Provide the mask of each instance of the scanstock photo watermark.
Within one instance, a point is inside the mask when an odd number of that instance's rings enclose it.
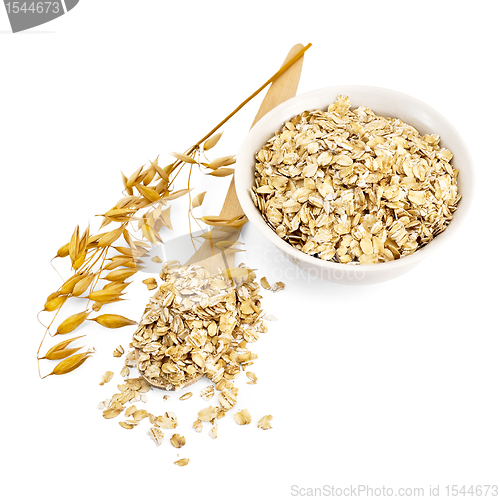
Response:
[[[79,0],[63,0],[41,1],[18,1],[4,0],[5,7],[13,33],[24,31],[49,22],[57,18],[62,16],[74,8],[79,2]]]
[[[307,487],[296,485],[290,486],[290,495],[293,497],[318,497],[355,498],[388,498],[395,497],[418,498],[428,498],[451,497],[472,498],[479,497],[490,498],[499,497],[499,489],[498,485],[488,485],[484,484],[476,485],[429,485],[425,487],[402,487],[372,486],[364,484],[344,486],[326,485],[316,487]]]

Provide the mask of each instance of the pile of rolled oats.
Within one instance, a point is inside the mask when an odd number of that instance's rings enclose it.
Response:
[[[201,266],[191,265],[187,267],[170,268],[160,276],[165,281],[150,300],[131,344],[137,351],[137,366],[141,374],[154,385],[170,390],[178,390],[195,382],[204,375],[222,388],[231,388],[231,381],[257,357],[246,348],[247,342],[255,342],[261,333],[268,330],[263,320],[265,314],[261,307],[259,289],[254,271],[243,266],[239,268],[241,277],[228,277],[227,273],[214,276]]]
[[[119,392],[98,405],[105,419],[113,419],[123,413],[126,419],[119,422],[120,427],[131,430],[147,417],[151,426],[147,433],[158,446],[164,442],[164,429],[176,429],[178,422],[174,411],[168,411],[163,415],[155,415],[143,409],[137,409],[135,402],[147,403],[146,394],[152,386],[177,391],[197,381],[205,375],[212,382],[200,391],[199,396],[206,402],[212,399],[218,390],[218,406],[209,406],[200,410],[192,426],[197,433],[203,431],[203,423],[210,423],[209,437],[217,439],[218,421],[237,404],[238,389],[233,383],[234,379],[256,359],[257,355],[249,351],[246,343],[256,341],[261,333],[266,332],[265,314],[261,307],[259,288],[254,271],[242,265],[214,276],[202,267],[195,265],[181,267],[178,263],[168,263],[160,277],[164,282],[150,299],[130,346],[132,350],[125,356],[125,365],[119,375],[125,378],[124,383],[118,385]],[[234,421],[242,426],[251,422],[250,413],[245,409],[234,414]],[[176,449],[185,445],[186,437],[174,433],[169,441]],[[267,414],[258,422],[257,427],[264,430],[270,429],[272,416]],[[254,385],[258,382],[255,373],[247,372],[248,383]],[[138,368],[141,377],[129,379],[130,369]],[[110,381],[114,373],[106,372],[101,381],[101,385]],[[186,392],[179,397],[180,402],[192,397],[192,392]],[[189,464],[189,459],[182,459],[173,463],[181,466]]]
[[[326,110],[306,111],[287,122],[256,155],[255,184],[251,191],[252,199],[268,224],[280,237],[302,252],[322,259],[341,263],[364,264],[386,262],[411,254],[429,242],[447,227],[460,199],[457,183],[458,171],[451,166],[452,152],[439,146],[440,138],[436,134],[420,136],[417,130],[399,119],[382,117],[362,106],[352,110],[348,96],[341,96]]]

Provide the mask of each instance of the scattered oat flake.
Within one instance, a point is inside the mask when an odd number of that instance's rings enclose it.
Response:
[[[193,428],[194,428],[196,432],[200,433],[202,431],[203,427],[203,423],[198,419],[193,423]]]
[[[166,395],[164,395],[163,398],[166,402],[167,401],[170,399],[170,396]]]
[[[235,412],[234,418],[235,422],[239,425],[246,425],[250,423],[251,421],[251,416],[248,410],[247,409],[243,409],[236,413]]]
[[[134,428],[134,425],[131,424],[127,422],[119,422],[119,425],[124,428],[126,429],[130,429]]]
[[[216,439],[217,437],[218,429],[218,425],[216,424],[214,425],[213,425],[209,432],[209,436],[213,439]]]
[[[256,384],[258,379],[255,373],[251,372],[246,372],[246,376],[251,380],[246,383],[251,385]]]
[[[238,390],[234,386],[231,390],[223,389],[219,394],[218,400],[223,410],[228,410],[232,408],[236,404],[237,400],[237,396]],[[219,418],[221,417],[216,417]]]
[[[110,371],[106,371],[104,375],[102,376],[101,381],[99,384],[99,385],[103,385],[111,381],[112,377],[113,379],[114,372]]]
[[[283,282],[279,281],[280,282],[277,282],[273,285],[271,287],[271,291],[276,292],[278,292],[285,289],[285,285]]]
[[[157,417],[156,418],[155,423],[159,426],[164,429],[174,429],[177,427],[178,423],[176,414],[174,412],[170,411],[171,412],[166,412],[165,415],[161,415]]]
[[[148,278],[142,281],[147,287],[149,291],[157,288],[158,286],[158,285],[155,278]]]
[[[114,350],[113,355],[115,357],[121,357],[124,353],[124,348],[120,345]]]
[[[129,376],[130,372],[129,368],[126,366],[124,366],[121,371],[120,374],[122,377],[126,377]]]
[[[191,459],[183,458],[174,462],[175,465],[181,466],[185,466],[189,464],[190,460]]]
[[[185,437],[180,435],[176,433],[177,434],[173,434],[170,440],[171,444],[176,448],[180,448],[186,444],[186,440]]]
[[[132,405],[126,409],[123,416],[128,417],[134,413],[137,409],[135,405]]]
[[[192,392],[188,392],[184,394],[180,397],[179,398],[180,401],[183,401],[188,399],[192,397]]]
[[[103,417],[106,419],[110,419],[114,418],[120,414],[121,412],[121,410],[117,408],[109,408],[103,411]]]
[[[156,256],[155,256],[151,258],[151,261],[157,263],[162,263],[162,259],[160,257]]]
[[[202,421],[209,422],[215,418],[217,417],[218,410],[216,407],[210,406],[198,412],[198,419]]]
[[[258,428],[265,430],[271,429],[272,427],[270,422],[273,418],[273,416],[271,415],[266,415],[260,419],[258,423]]]
[[[159,428],[155,427],[151,427],[147,433],[157,446],[160,446],[164,438],[164,434]]]
[[[200,395],[204,401],[207,401],[211,399],[214,395],[215,394],[214,387],[213,385],[209,385],[200,392]]]
[[[133,412],[132,416],[135,421],[140,421],[148,417],[149,414],[146,410],[142,409],[141,409],[134,412]]]
[[[269,290],[271,287],[266,277],[262,277],[260,281],[261,284],[264,289]]]

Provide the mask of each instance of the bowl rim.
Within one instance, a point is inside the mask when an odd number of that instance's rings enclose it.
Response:
[[[337,85],[339,86],[324,87],[300,94],[278,105],[261,118],[252,128],[247,135],[240,148],[236,158],[235,173],[235,187],[240,204],[249,221],[255,226],[262,236],[295,260],[334,271],[355,272],[361,270],[369,274],[384,271],[394,270],[415,265],[453,236],[470,210],[475,187],[473,163],[469,149],[458,131],[449,120],[436,110],[422,101],[399,91],[377,86],[355,85]],[[460,199],[459,203],[452,219],[445,230],[424,246],[413,253],[402,258],[387,262],[361,265],[357,264],[346,264],[323,260],[300,251],[278,236],[272,228],[268,225],[251,199],[244,174],[245,169],[254,168],[256,151],[251,151],[250,144],[263,135],[260,131],[274,124],[276,131],[281,127],[286,119],[277,120],[288,108],[292,108],[299,102],[320,96],[333,95],[349,95],[349,91],[354,92],[369,92],[387,97],[395,97],[406,102],[411,103],[424,110],[442,123],[460,144],[462,151],[462,162],[470,166],[467,171],[468,197]],[[248,158],[251,153],[253,166],[248,165]],[[289,119],[302,111],[289,114]],[[301,111],[314,109],[305,107]],[[457,219],[456,214],[461,214]]]

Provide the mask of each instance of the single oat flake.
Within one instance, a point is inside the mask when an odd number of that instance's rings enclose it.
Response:
[[[113,377],[114,373],[111,371],[106,371],[102,377],[101,376],[101,381],[99,384],[99,385],[103,385],[109,382],[110,382]]]
[[[258,423],[258,428],[260,429],[267,430],[272,428],[270,421],[274,418],[273,417],[272,415],[266,415],[260,419]]]
[[[155,427],[151,427],[149,431],[148,430],[148,434],[153,441],[154,441],[157,446],[160,446],[164,438],[164,434],[159,428]]]
[[[209,400],[213,397],[215,393],[215,389],[213,385],[209,385],[200,392],[200,395],[204,401],[208,401]]]
[[[203,423],[198,419],[193,423],[193,428],[194,428],[196,432],[200,433],[202,431],[203,427]]]
[[[216,439],[217,437],[218,429],[218,425],[216,424],[210,429],[209,434],[209,435],[212,439]]]
[[[121,357],[124,353],[124,348],[120,345],[114,350],[113,355],[115,357]]]
[[[210,406],[198,412],[198,419],[203,422],[209,422],[216,418],[217,416],[218,410],[216,407]]]
[[[248,425],[251,421],[251,416],[248,410],[244,409],[240,411],[236,413],[235,412],[234,418],[235,422],[239,425]]]
[[[177,434],[173,434],[170,440],[171,444],[176,448],[180,448],[186,444],[186,440],[185,437],[180,435],[176,433]]]

